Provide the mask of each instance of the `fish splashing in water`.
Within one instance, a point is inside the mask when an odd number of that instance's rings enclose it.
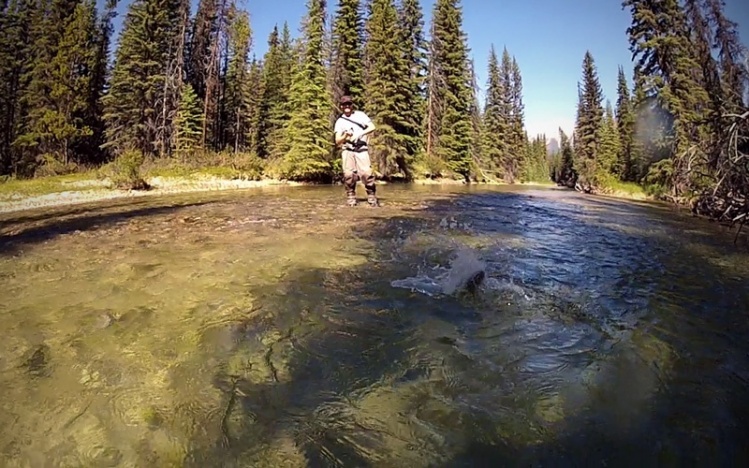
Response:
[[[450,262],[450,268],[437,267],[444,271],[433,278],[427,275],[420,275],[391,281],[391,287],[410,289],[430,296],[451,295],[461,291],[475,292],[484,282],[486,278],[486,263],[480,259],[475,251],[469,248],[461,248]]]

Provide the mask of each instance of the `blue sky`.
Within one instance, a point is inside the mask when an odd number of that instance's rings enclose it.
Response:
[[[595,60],[604,94],[614,105],[616,98],[617,67],[623,65],[631,87],[632,65],[626,33],[630,20],[629,12],[622,9],[621,0],[462,0],[463,26],[475,65],[481,89],[486,85],[486,64],[491,45],[495,46],[499,56],[504,46],[517,59],[522,75],[526,125],[529,134],[546,133],[548,138],[557,137],[559,126],[570,135],[573,126],[577,96],[577,83],[581,75],[583,57],[586,50],[590,50]],[[306,0],[238,0],[250,13],[254,35],[253,52],[260,58],[267,48],[267,38],[275,23],[281,26],[287,20],[294,36],[298,35],[300,22],[305,12]],[[745,0],[726,0],[726,14],[738,24],[742,43],[749,44],[749,3]],[[427,32],[434,0],[421,0]],[[118,29],[129,1],[121,0],[118,10],[121,15],[115,20]],[[331,13],[337,8],[338,0],[328,0],[328,9]],[[198,0],[193,0],[192,15],[196,11]]]

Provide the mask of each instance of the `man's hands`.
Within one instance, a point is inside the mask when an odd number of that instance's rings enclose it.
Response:
[[[341,145],[344,141],[349,140],[352,135],[353,135],[353,131],[349,130],[346,130],[336,135],[336,143],[337,145]]]
[[[354,144],[358,144],[364,141],[363,138],[371,133],[376,129],[373,123],[370,123],[366,129],[362,132],[355,138],[353,138],[355,134],[354,129],[348,129],[336,134],[336,144],[340,146],[346,141],[350,142]]]

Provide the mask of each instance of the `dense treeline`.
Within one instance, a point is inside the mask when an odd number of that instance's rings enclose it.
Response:
[[[552,178],[559,183],[585,191],[600,191],[621,181],[640,183],[659,195],[680,202],[689,202],[696,212],[730,222],[744,222],[749,212],[749,117],[747,105],[749,86],[749,58],[739,40],[736,25],[726,17],[722,0],[625,0],[622,5],[630,11],[633,23],[626,31],[635,63],[633,90],[629,88],[624,71],[620,67],[615,108],[603,96],[592,55],[588,51],[583,58],[576,122],[572,140],[560,130],[561,148],[553,163]]]
[[[478,106],[475,76],[462,26],[462,11],[458,0],[440,0],[435,3],[428,37],[419,0],[340,0],[332,15],[325,0],[308,0],[299,38],[292,39],[288,23],[274,29],[268,38],[268,51],[260,58],[253,53],[254,37],[248,14],[233,0],[201,0],[192,15],[189,0],[134,0],[128,7],[112,62],[108,64],[115,0],[110,0],[99,13],[93,0],[12,0],[2,6],[0,57],[0,100],[3,137],[0,146],[0,173],[21,177],[58,173],[118,160],[139,161],[145,158],[189,163],[212,154],[236,167],[254,168],[268,176],[296,180],[328,180],[338,172],[339,163],[331,132],[340,96],[348,93],[376,122],[379,129],[373,138],[373,161],[382,177],[442,176],[500,178],[510,181],[531,175],[548,179],[544,153],[532,151],[524,130],[521,76],[517,62],[505,49],[500,66],[492,51],[490,93],[484,106]]]
[[[623,182],[636,182],[677,200],[690,199],[701,212],[735,218],[747,211],[746,117],[747,59],[733,23],[725,15],[722,0],[624,0],[622,5],[632,13],[632,26],[627,30],[635,63],[632,88],[620,67],[617,97],[613,103],[603,95],[592,53],[584,53],[575,131],[569,136],[560,131],[558,149],[548,156],[544,134],[529,138],[525,130],[522,75],[517,60],[504,48],[500,54],[491,47],[486,82],[479,85],[463,28],[460,0],[436,0],[427,30],[419,0],[339,0],[333,8],[326,0],[309,0],[298,38],[293,38],[286,23],[270,32],[266,54],[257,58],[250,16],[232,0],[201,0],[193,15],[189,0],[133,0],[128,8],[114,52],[111,48],[116,0],[107,0],[100,12],[94,0],[2,0],[0,22],[0,176],[29,177],[123,162],[137,166],[143,160],[178,162],[185,165],[217,161],[252,174],[296,180],[331,180],[340,170],[331,132],[339,98],[348,93],[379,125],[372,143],[372,160],[381,177],[451,176],[468,180],[548,180],[593,193]],[[484,102],[479,102],[478,86],[484,86]]]

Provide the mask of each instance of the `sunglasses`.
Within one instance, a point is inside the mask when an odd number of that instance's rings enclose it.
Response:
[[[352,107],[353,105],[353,103],[351,102],[345,102],[341,104],[341,107]]]

